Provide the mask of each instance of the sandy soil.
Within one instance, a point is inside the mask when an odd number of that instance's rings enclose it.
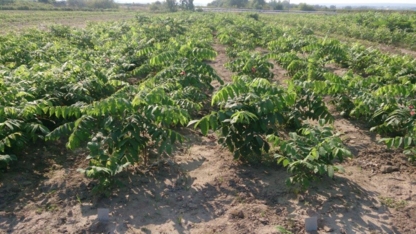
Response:
[[[304,233],[304,218],[317,215],[319,223],[318,233],[395,233],[416,234],[416,176],[414,168],[401,153],[389,150],[376,143],[378,136],[370,134],[361,124],[339,117],[335,111],[335,127],[340,131],[345,142],[354,154],[354,158],[344,163],[345,173],[336,175],[335,179],[326,179],[315,184],[305,193],[297,193],[284,185],[288,175],[284,169],[277,166],[264,166],[244,165],[232,160],[232,155],[217,144],[215,134],[204,137],[191,130],[183,130],[183,134],[189,138],[189,142],[181,147],[170,159],[154,163],[149,167],[141,167],[121,174],[120,179],[124,185],[109,197],[94,198],[90,193],[93,183],[78,173],[75,169],[86,166],[86,151],[80,150],[73,152],[65,151],[64,142],[51,145],[38,145],[23,153],[28,157],[18,162],[13,171],[3,174],[0,183],[0,233],[197,233],[228,233],[232,234],[249,233],[267,234],[279,233],[276,228],[279,224],[294,233]],[[216,44],[215,48],[219,53],[217,60],[210,64],[226,82],[230,81],[231,73],[222,66],[228,59],[222,46]],[[97,208],[109,208],[110,214],[108,222],[97,222]],[[274,72],[279,80],[283,79],[285,71],[277,67]]]
[[[85,28],[89,23],[106,22],[126,20],[133,19],[135,16],[134,12],[126,12],[124,15],[121,13],[117,15],[109,15],[103,14],[99,16],[95,15],[88,16],[85,15],[62,18],[57,17],[52,21],[50,20],[36,19],[32,21],[19,21],[8,23],[2,30],[1,28],[0,34],[6,34],[11,32],[14,33],[19,32],[23,32],[30,28],[33,28],[41,30],[47,30],[50,25],[62,25],[81,28]]]

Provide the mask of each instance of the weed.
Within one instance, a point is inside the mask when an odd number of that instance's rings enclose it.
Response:
[[[76,198],[79,204],[82,204],[82,202],[80,197],[77,193]]]
[[[235,200],[239,203],[244,203],[245,202],[245,198],[239,194],[237,195]]]
[[[177,218],[177,222],[180,224],[182,224],[183,219],[182,215],[179,215]]]
[[[53,212],[58,210],[60,208],[55,204],[48,204],[44,206],[42,206],[37,208],[35,212],[37,213],[35,214],[41,214],[46,211],[49,212]]]
[[[47,196],[51,195],[50,196],[54,195],[57,191],[58,190],[52,190],[46,193]]]
[[[279,226],[276,227],[277,230],[282,234],[294,234],[283,227],[279,225]]]
[[[380,196],[379,198],[381,203],[385,205],[390,208],[398,209],[403,208],[407,205],[407,202],[403,200],[395,200],[394,198],[388,197],[384,197]]]

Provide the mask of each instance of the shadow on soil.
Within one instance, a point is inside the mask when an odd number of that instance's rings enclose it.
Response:
[[[253,204],[263,204],[273,211],[274,221],[269,221],[270,225],[279,224],[296,233],[302,232],[303,218],[313,214],[319,216],[319,228],[335,224],[337,220],[343,220],[344,226],[329,226],[337,233],[363,233],[370,229],[376,231],[390,233],[401,233],[397,230],[391,230],[381,217],[389,212],[374,199],[379,195],[367,191],[345,178],[341,177],[331,180],[327,179],[312,187],[307,193],[296,195],[284,185],[288,176],[284,169],[259,166],[241,165],[231,160],[224,161],[225,169],[229,172],[222,176],[213,173],[213,182],[202,184],[195,184],[195,179],[189,173],[209,163],[214,159],[202,157],[195,157],[180,164],[168,161],[156,164],[147,171],[131,171],[120,174],[120,180],[126,184],[110,197],[101,199],[94,203],[80,202],[91,199],[90,188],[82,179],[77,187],[68,187],[66,183],[45,185],[47,169],[39,171],[28,167],[22,173],[14,173],[4,177],[3,180],[11,180],[0,185],[0,229],[10,233],[16,231],[14,228],[18,223],[27,221],[23,215],[19,217],[14,214],[31,201],[40,201],[38,209],[44,212],[54,212],[54,206],[66,207],[81,206],[82,215],[95,217],[97,208],[108,208],[110,212],[110,220],[105,223],[92,221],[87,225],[78,229],[78,233],[106,233],[111,232],[125,233],[132,229],[139,229],[145,233],[152,233],[144,226],[159,225],[171,228],[170,232],[187,233],[197,225],[226,215],[232,219],[229,210],[241,204],[248,207]],[[215,142],[194,142],[193,144],[212,147],[216,146]],[[363,218],[368,217],[379,220],[382,225],[377,226]],[[69,161],[65,168],[72,168],[76,160]],[[73,225],[63,220],[56,226]],[[241,221],[248,222],[248,215],[242,215]],[[31,153],[43,157],[44,151]],[[241,210],[249,214],[250,210]],[[62,150],[62,155],[68,154]],[[51,156],[45,156],[45,160]]]
[[[88,186],[80,179],[76,187],[70,187],[67,183],[67,179],[72,180],[76,178],[69,178],[74,174],[80,174],[71,168],[75,166],[82,166],[78,159],[86,156],[80,151],[72,152],[66,149],[63,141],[52,144],[40,143],[38,142],[29,146],[17,155],[19,160],[11,165],[8,171],[0,175],[0,231],[11,233],[16,232],[15,227],[18,223],[30,221],[32,217],[25,217],[25,215],[16,215],[30,204],[30,210],[40,214],[47,212],[53,212],[63,206],[73,205],[77,203],[76,197],[84,199],[88,197]],[[60,170],[60,175],[63,179],[58,183],[49,183],[49,176]]]
[[[237,165],[232,165],[228,170],[234,171],[234,175],[216,178],[213,183],[193,187],[194,179],[190,177],[183,170],[183,165],[164,165],[147,174],[130,176],[126,177],[130,182],[129,187],[110,198],[99,201],[96,207],[107,207],[111,212],[110,222],[104,225],[96,222],[88,229],[97,232],[124,232],[130,229],[140,229],[146,233],[152,233],[144,226],[153,225],[169,225],[172,233],[186,233],[200,223],[208,222],[219,217],[228,215],[233,223],[232,213],[226,211],[241,204],[248,209],[243,211],[247,219],[250,215],[249,206],[253,204],[263,204],[275,212],[275,223],[270,220],[269,224],[278,223],[294,233],[303,232],[303,218],[316,214],[319,218],[319,228],[329,227],[337,233],[364,233],[370,230],[385,233],[401,233],[397,230],[389,228],[387,222],[381,219],[388,213],[387,209],[381,206],[375,199],[378,195],[367,191],[345,178],[338,178],[334,180],[326,179],[310,189],[306,194],[296,195],[285,187],[284,182],[287,177],[286,172],[281,169],[274,169],[262,167],[252,167]],[[203,157],[189,162],[185,165],[188,170],[196,169],[206,161]],[[370,221],[366,221],[365,217],[380,220],[381,225],[377,226]],[[343,220],[344,226],[334,226],[339,220]]]

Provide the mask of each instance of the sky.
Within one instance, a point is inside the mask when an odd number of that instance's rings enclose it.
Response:
[[[366,5],[364,4],[384,3],[404,4],[416,4],[416,0],[350,0],[346,1],[328,0],[291,0],[291,3],[295,3],[297,4],[302,2],[304,3],[311,4],[330,5],[335,5],[340,4],[344,5],[349,4],[353,5],[355,4]]]
[[[334,0],[290,0],[291,3],[295,3],[296,4],[301,3],[325,5],[347,5],[345,4],[352,5],[361,5],[379,3],[384,3],[405,4],[416,4],[416,0],[350,0],[346,1]],[[134,2],[135,3],[145,3],[154,2],[157,0],[114,0],[117,2],[130,3]],[[212,2],[214,0],[194,0],[194,3],[200,5],[205,5],[208,3]],[[164,0],[159,0],[162,1]],[[268,1],[270,0],[265,0]]]

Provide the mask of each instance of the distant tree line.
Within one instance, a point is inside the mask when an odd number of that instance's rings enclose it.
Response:
[[[283,1],[279,0],[271,0],[270,2],[266,2],[266,0],[214,0],[206,6],[208,7],[229,8],[250,8],[254,9],[281,10],[287,10],[291,9],[304,11],[327,10],[334,10],[337,8],[334,6],[330,6],[329,8],[325,6],[315,5],[309,5],[305,3],[296,4],[292,4],[286,0]],[[151,4],[149,8],[152,11],[167,11],[174,12],[178,10],[188,10],[192,11],[196,9],[193,4],[193,0],[164,0],[163,2],[157,1]]]
[[[292,4],[288,1],[274,0],[267,2],[264,0],[215,0],[207,5],[209,7],[232,8],[251,8],[256,9],[279,10],[289,10],[289,9],[305,11],[326,10],[337,10],[335,5],[330,6],[329,8],[325,6],[317,5],[309,5],[305,3],[296,4]]]
[[[151,4],[149,9],[152,11],[164,11],[175,12],[179,10],[194,11],[195,9],[193,2],[195,0],[178,0],[180,1],[172,0],[166,0],[163,2],[157,1]]]
[[[10,4],[14,2],[14,0],[0,0],[0,5]]]
[[[67,0],[67,5],[71,7],[77,7],[84,8],[82,7],[96,8],[107,9],[112,8],[116,8],[117,6],[114,1],[115,0]],[[47,1],[49,0],[45,0]]]

